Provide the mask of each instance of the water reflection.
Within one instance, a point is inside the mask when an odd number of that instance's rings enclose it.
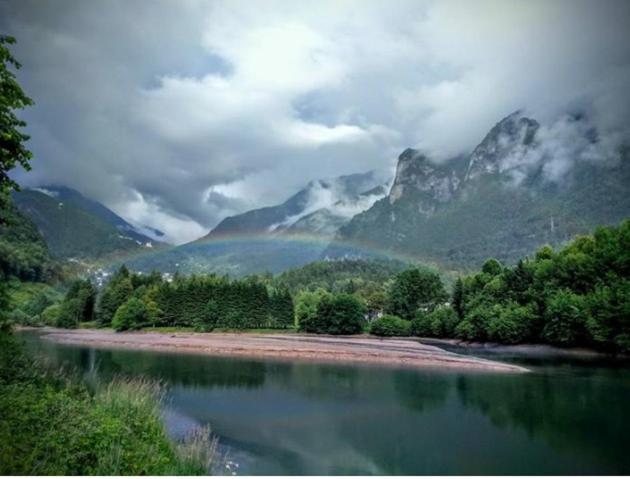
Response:
[[[54,344],[32,335],[23,335],[30,349],[54,364],[68,364],[81,370],[89,377],[110,377],[115,374],[142,375],[166,381],[170,385],[164,416],[172,436],[181,437],[193,426],[210,424],[232,459],[241,464],[240,473],[267,474],[557,474],[630,473],[630,456],[626,452],[630,428],[630,375],[627,368],[612,368],[553,360],[546,364],[541,357],[531,374],[515,375],[406,370],[363,366],[218,358],[183,354],[103,350]]]
[[[630,388],[629,376],[618,370],[589,369],[574,375],[541,373],[537,372],[524,379],[517,376],[485,376],[475,377],[459,376],[457,383],[458,396],[463,406],[480,410],[496,427],[523,430],[531,439],[541,439],[557,452],[587,455],[619,473],[627,472],[630,465],[626,448],[630,441],[628,401]]]

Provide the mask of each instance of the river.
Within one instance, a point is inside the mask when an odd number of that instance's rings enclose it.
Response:
[[[477,354],[529,367],[531,373],[515,374],[402,369],[390,367],[226,358],[188,354],[102,349],[58,344],[41,338],[37,331],[19,332],[30,351],[50,363],[78,369],[90,381],[119,374],[159,378],[169,385],[163,413],[169,433],[177,439],[196,426],[210,424],[219,441],[221,451],[230,462],[223,473],[279,475],[376,474],[392,475],[429,474],[568,474],[630,474],[630,365],[610,360],[526,353],[473,351]]]

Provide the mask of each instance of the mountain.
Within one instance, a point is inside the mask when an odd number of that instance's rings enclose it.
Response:
[[[375,172],[364,173],[312,181],[304,188],[279,205],[252,210],[238,215],[226,218],[204,237],[194,242],[140,258],[127,263],[133,268],[143,271],[154,269],[170,272],[179,271],[188,273],[217,272],[237,276],[268,271],[275,273],[319,259],[330,241],[341,226],[345,224],[356,214],[368,208],[387,193],[387,181]]]
[[[400,254],[454,268],[476,268],[489,256],[511,264],[546,243],[559,244],[598,225],[616,223],[630,215],[630,158],[627,147],[608,153],[585,118],[577,116],[568,118],[564,127],[575,133],[565,141],[542,130],[538,122],[516,112],[497,123],[470,154],[437,163],[420,151],[407,149],[399,157],[395,179],[388,195],[341,227],[334,243],[323,254],[329,257],[359,255],[356,244],[368,249]]]
[[[368,208],[376,200],[385,195],[385,181],[374,172],[370,171],[366,173],[343,176],[336,178],[311,181],[306,187],[279,205],[252,210],[235,216],[224,218],[202,241],[215,238],[268,235],[315,234],[326,236],[333,236],[339,227],[361,211]]]
[[[1,199],[0,218],[0,281],[13,277],[26,281],[45,281],[55,277],[58,271],[58,267],[51,258],[47,245],[33,222],[19,211],[10,197],[8,200]]]
[[[52,255],[58,258],[95,259],[111,255],[127,254],[163,245],[163,244],[144,234],[100,203],[85,197],[78,192],[67,187],[53,186],[26,189],[13,195],[13,199],[18,209],[35,224],[46,242]]]

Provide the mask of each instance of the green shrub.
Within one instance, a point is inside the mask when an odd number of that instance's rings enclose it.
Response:
[[[419,308],[424,307],[431,309],[436,305],[446,300],[448,296],[438,274],[427,270],[415,268],[411,268],[400,273],[396,276],[390,288],[386,303],[385,312],[396,315],[404,319],[410,320],[414,319],[415,315]]]
[[[31,325],[32,321],[30,316],[20,309],[13,309],[8,315],[8,320],[13,324],[27,325]]]
[[[387,337],[398,336],[409,336],[411,331],[411,322],[392,315],[383,315],[383,316],[373,321],[370,325],[370,333],[374,335]]]
[[[431,335],[435,337],[451,337],[455,334],[455,329],[459,321],[457,314],[453,308],[449,306],[443,305],[437,307],[427,315],[427,320],[429,324]]]
[[[118,308],[111,323],[113,328],[117,331],[133,330],[138,329],[148,324],[149,320],[149,313],[144,303],[140,300],[134,297],[132,297]]]
[[[325,334],[357,334],[362,332],[365,321],[366,305],[354,296],[347,294],[339,294],[337,295],[326,295],[321,298],[317,307],[315,316],[300,323],[301,329],[307,332]]]
[[[570,345],[578,343],[586,336],[586,325],[589,321],[588,316],[588,311],[585,297],[574,293],[568,290],[559,290],[547,299],[545,315],[546,317],[546,323],[541,336],[547,341],[553,344],[562,345]]]
[[[501,308],[499,315],[493,318],[488,325],[488,336],[490,340],[507,344],[515,344],[523,342],[531,336],[532,329],[535,319],[535,315],[531,306],[520,306],[516,303],[509,303]]]
[[[57,304],[49,306],[42,312],[40,316],[40,320],[44,325],[51,326],[56,326],[58,323],[61,310],[61,306]]]
[[[62,328],[74,329],[78,327],[83,315],[83,305],[78,297],[71,299],[66,299],[61,303],[57,319],[56,326]]]
[[[469,320],[464,320],[459,323],[455,329],[455,336],[460,339],[470,341],[476,340],[478,332],[477,329]]]
[[[424,311],[419,310],[410,325],[410,331],[411,335],[421,337],[429,337],[432,335],[431,324],[430,318],[428,313]]]

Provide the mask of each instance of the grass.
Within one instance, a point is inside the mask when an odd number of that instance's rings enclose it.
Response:
[[[150,380],[117,378],[111,382],[98,384],[92,391],[78,378],[59,371],[53,372],[46,370],[28,357],[13,336],[3,333],[0,337],[0,475],[206,475],[216,460],[216,441],[207,429],[196,430],[184,442],[177,444],[169,440],[160,418],[160,403],[164,394],[164,386]]]

